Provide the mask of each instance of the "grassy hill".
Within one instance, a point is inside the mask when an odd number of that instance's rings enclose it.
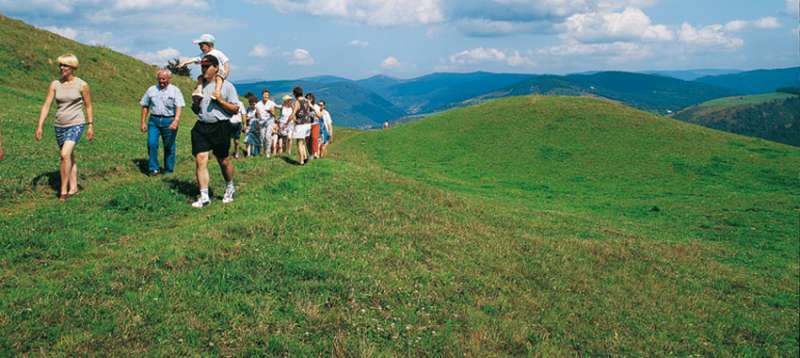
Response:
[[[796,146],[800,146],[800,96],[786,93],[770,93],[759,95],[728,97],[710,101],[686,109],[673,116],[678,119],[708,127],[738,134],[762,138]]]
[[[523,81],[465,102],[466,104],[477,103],[489,99],[533,94],[550,95],[593,96],[618,101],[637,108],[655,112],[664,113],[671,111],[677,111],[688,106],[732,94],[731,91],[709,85],[655,75],[642,74],[623,72],[596,72],[598,73],[580,74],[564,76],[533,76]]]
[[[734,94],[729,90],[701,83],[689,82],[667,77],[621,72],[602,72],[597,74],[587,75],[573,75],[567,76],[568,80],[585,88],[591,94],[623,102],[636,108],[663,113],[670,111],[674,112],[686,107],[712,99],[727,96]]]
[[[700,77],[695,81],[729,89],[739,94],[755,94],[770,93],[781,87],[800,87],[800,67],[792,67],[794,68],[760,70],[750,71],[733,74],[714,76]]]
[[[187,204],[196,194],[188,131],[194,120],[186,118],[179,133],[177,170],[174,176],[149,178],[138,167],[145,156],[145,137],[137,130],[139,96],[149,82],[128,74],[151,67],[107,50],[82,46],[3,18],[0,29],[25,41],[3,42],[2,73],[25,44],[50,41],[50,50],[30,56],[39,65],[3,84],[1,121],[6,155],[0,170],[0,355],[221,356],[529,356],[606,355],[797,356],[800,304],[800,258],[797,228],[800,149],[702,128],[604,101],[566,97],[515,97],[448,112],[390,130],[361,132],[337,129],[331,157],[301,168],[279,158],[236,160],[237,201],[221,205],[223,186],[219,172],[212,170],[213,204],[200,212]],[[95,88],[104,86],[120,92],[97,94],[98,121],[96,142],[78,144],[81,194],[60,205],[55,198],[58,159],[52,134],[38,144],[33,141],[34,120],[45,91],[24,79],[39,76],[44,86],[57,73],[47,61],[67,49],[119,69],[128,81],[104,84],[89,64],[80,73]]]

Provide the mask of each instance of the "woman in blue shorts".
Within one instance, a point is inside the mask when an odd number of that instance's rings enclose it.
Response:
[[[41,141],[44,122],[48,115],[53,99],[55,99],[57,106],[54,125],[56,140],[60,150],[60,187],[59,200],[63,201],[78,193],[77,172],[77,165],[74,153],[74,149],[84,130],[89,141],[93,140],[94,136],[93,126],[94,122],[92,102],[88,84],[76,76],[75,72],[79,65],[78,58],[71,54],[58,57],[58,62],[60,73],[60,79],[52,82],[48,90],[48,94],[41,109],[35,136],[36,141]]]

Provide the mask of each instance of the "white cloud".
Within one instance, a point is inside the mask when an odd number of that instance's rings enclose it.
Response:
[[[165,66],[169,60],[181,57],[181,53],[177,50],[173,48],[167,48],[153,52],[142,52],[131,54],[135,57],[147,63],[161,66]]]
[[[547,33],[553,31],[554,25],[548,21],[505,21],[486,19],[471,19],[458,20],[457,27],[461,32],[471,36],[480,36],[484,37],[493,36],[504,36],[519,33]]]
[[[642,10],[635,8],[627,8],[619,13],[600,13],[596,12],[573,15],[565,21],[564,26],[566,30],[565,35],[569,38],[576,39],[582,42],[610,42],[630,40],[657,41],[671,41],[674,37],[674,32],[664,25],[654,25],[649,17]]]
[[[302,49],[295,49],[290,55],[290,64],[295,65],[301,65],[305,66],[310,65],[314,65],[315,61],[313,57],[308,50]]]
[[[115,0],[111,3],[113,8],[124,11],[137,10],[146,10],[163,9],[165,8],[185,11],[186,9],[206,10],[209,8],[207,1],[201,0]]]
[[[301,0],[249,0],[250,2],[270,5],[282,12],[301,12],[319,16],[333,17],[358,22],[381,26],[407,24],[421,24],[428,25],[446,22],[456,23],[461,30],[470,35],[483,36],[497,36],[525,32],[549,31],[553,25],[572,15],[598,11],[608,12],[631,7],[641,8],[653,5],[655,0],[478,0]]]
[[[724,26],[718,24],[706,26],[701,28],[697,28],[687,23],[683,23],[678,32],[678,37],[680,41],[686,44],[712,48],[731,49],[736,49],[740,48],[744,45],[744,41],[740,38],[730,36],[724,32]]]
[[[650,58],[654,56],[654,52],[651,47],[637,43],[620,41],[611,43],[594,43],[588,44],[577,42],[572,42],[556,46],[540,49],[537,53],[542,56],[568,57],[571,56],[577,57],[592,56],[602,57],[607,59],[612,62],[624,60],[638,60]]]
[[[778,19],[774,17],[765,17],[760,19],[752,21],[737,20],[731,21],[724,25],[722,29],[727,32],[739,32],[751,27],[758,29],[771,29],[780,28],[782,25]]]
[[[785,0],[786,5],[786,9],[787,11],[791,16],[798,17],[800,16],[800,0]]]
[[[280,11],[285,12],[302,12],[320,16],[335,17],[358,22],[367,23],[372,25],[385,26],[405,24],[431,24],[440,22],[444,20],[444,16],[441,11],[440,0],[307,0],[303,1],[285,0],[250,0],[253,2],[270,4]]]
[[[523,66],[531,66],[535,62],[528,56],[522,55],[518,50],[510,51],[503,51],[499,49],[479,47],[457,53],[450,56],[448,61],[453,65],[471,65],[490,62],[501,63],[512,67]]]
[[[361,48],[365,48],[369,47],[369,42],[364,41],[360,40],[353,40],[348,43],[348,46],[352,47]]]
[[[274,51],[265,45],[261,43],[258,43],[254,45],[254,47],[249,51],[248,55],[252,57],[263,58],[269,57]]]
[[[78,34],[77,30],[70,27],[61,27],[49,26],[41,27],[48,31],[52,32],[61,36],[72,40],[76,40]]]
[[[63,0],[59,1],[43,0],[0,0],[0,8],[5,12],[16,14],[41,15],[69,15],[76,16],[101,10],[111,11],[119,13],[134,11],[143,11],[153,15],[152,11],[163,9],[198,10],[207,10],[209,6],[207,1],[203,0],[112,0],[108,1],[90,0]]]
[[[13,14],[37,14],[64,15],[72,13],[76,5],[74,1],[62,1],[40,0],[27,0],[23,1],[17,0],[0,0],[0,8],[4,13]]]
[[[761,29],[771,29],[780,28],[781,24],[777,18],[773,17],[765,17],[755,21],[754,24],[755,27]]]
[[[741,31],[745,29],[750,25],[748,21],[738,20],[733,20],[735,21],[731,21],[724,25],[724,30],[730,32],[736,32]]]
[[[381,68],[390,70],[399,68],[401,65],[400,61],[396,58],[391,56],[383,60],[380,66]]]

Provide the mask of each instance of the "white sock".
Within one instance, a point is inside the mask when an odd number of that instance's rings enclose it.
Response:
[[[200,192],[201,200],[204,201],[210,201],[208,188],[204,189],[201,189]]]
[[[229,181],[231,182],[227,182],[226,187],[227,188],[231,189],[235,189],[233,180]]]

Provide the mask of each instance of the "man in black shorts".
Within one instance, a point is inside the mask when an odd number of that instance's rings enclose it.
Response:
[[[227,204],[233,201],[235,190],[233,179],[234,168],[229,156],[232,126],[229,119],[238,112],[240,104],[238,99],[238,95],[234,87],[229,81],[225,81],[222,86],[221,95],[215,100],[211,98],[215,88],[215,79],[219,70],[219,62],[217,58],[211,55],[206,55],[201,62],[201,68],[204,76],[207,80],[203,88],[203,98],[192,101],[192,111],[198,115],[198,121],[191,130],[192,152],[196,159],[196,173],[200,194],[198,200],[191,204],[194,208],[203,208],[211,202],[208,192],[209,180],[208,166],[209,154],[212,151],[220,166],[226,185],[223,203]]]

